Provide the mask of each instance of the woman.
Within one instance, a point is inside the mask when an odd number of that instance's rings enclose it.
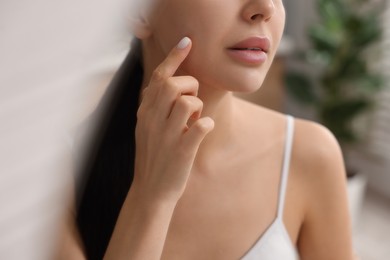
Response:
[[[306,120],[298,119],[243,101],[233,96],[231,92],[254,92],[261,86],[277,50],[284,29],[285,15],[282,0],[155,0],[151,9],[142,4],[132,22],[136,39],[130,53],[115,81],[115,89],[100,133],[86,171],[87,180],[78,206],[77,225],[81,240],[79,244],[72,234],[63,250],[74,259],[132,259],[282,259],[348,260],[353,258],[347,205],[345,171],[340,148],[333,135],[323,126]]]

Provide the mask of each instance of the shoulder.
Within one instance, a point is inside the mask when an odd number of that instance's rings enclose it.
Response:
[[[325,171],[328,169],[334,169],[336,167],[344,168],[343,163],[343,158],[341,148],[333,133],[326,127],[316,122],[303,119],[295,118],[294,121],[294,152],[296,156],[296,163],[305,168],[317,172]]]
[[[292,164],[305,172],[310,172],[314,175],[319,172],[320,168],[326,171],[326,168],[331,168],[343,164],[342,154],[340,146],[336,139],[329,129],[322,125],[316,122],[295,117],[293,118],[294,127],[292,159]],[[238,100],[239,104],[242,109],[242,118],[247,121],[242,124],[248,127],[240,129],[253,129],[253,135],[247,135],[257,137],[261,135],[260,141],[265,143],[264,136],[269,140],[276,140],[280,137],[284,137],[286,130],[286,121],[287,115],[279,112],[262,107],[256,105],[242,100]],[[260,120],[253,120],[257,118]]]
[[[308,259],[351,259],[351,226],[348,208],[348,203],[346,185],[346,175],[342,152],[340,146],[335,137],[328,128],[318,123],[302,119],[295,119],[295,130],[292,162],[292,172],[294,177],[299,180],[299,187],[301,190],[301,197],[304,207],[302,229],[301,228],[299,242],[300,253]],[[330,251],[324,248],[332,249]]]
[[[342,181],[344,180],[346,175],[343,157],[341,148],[333,133],[327,128],[319,123],[303,119],[295,118],[294,151],[294,164],[304,178],[312,185],[309,186],[319,186],[313,188],[324,189],[329,188],[325,184],[329,182]]]
[[[295,118],[293,153],[291,161],[294,173],[299,179],[306,194],[307,198],[315,199],[328,200],[333,195],[338,196],[340,192],[343,192],[343,187],[346,183],[346,174],[343,156],[341,148],[337,140],[331,131],[327,128],[319,123],[303,119]],[[313,202],[308,201],[309,204]]]

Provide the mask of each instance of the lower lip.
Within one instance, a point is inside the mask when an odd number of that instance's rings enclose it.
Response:
[[[263,51],[259,50],[242,50],[228,49],[228,52],[230,56],[239,61],[244,63],[253,65],[257,65],[261,64],[265,62],[267,58],[267,54]]]

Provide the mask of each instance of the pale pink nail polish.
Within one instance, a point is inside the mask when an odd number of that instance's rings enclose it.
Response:
[[[185,37],[178,43],[177,48],[180,49],[184,49],[188,46],[191,41],[190,38],[186,37]]]

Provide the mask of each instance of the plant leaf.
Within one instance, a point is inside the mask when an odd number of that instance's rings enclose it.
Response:
[[[287,89],[288,93],[300,102],[304,103],[306,105],[311,105],[317,102],[318,101],[318,97],[316,95],[313,90],[313,85],[310,79],[302,73],[296,72],[290,72],[286,74],[285,79]]]
[[[324,104],[324,106],[321,112],[321,116],[325,122],[334,122],[337,124],[342,124],[345,122],[351,121],[353,118],[368,108],[372,104],[369,100],[362,98],[353,98],[355,99],[343,100],[341,99],[336,101],[332,100]]]
[[[369,95],[374,94],[378,91],[382,89],[385,85],[382,77],[378,75],[370,75],[364,74],[359,77],[355,77],[357,78],[351,80],[350,84],[352,84],[363,94]]]

